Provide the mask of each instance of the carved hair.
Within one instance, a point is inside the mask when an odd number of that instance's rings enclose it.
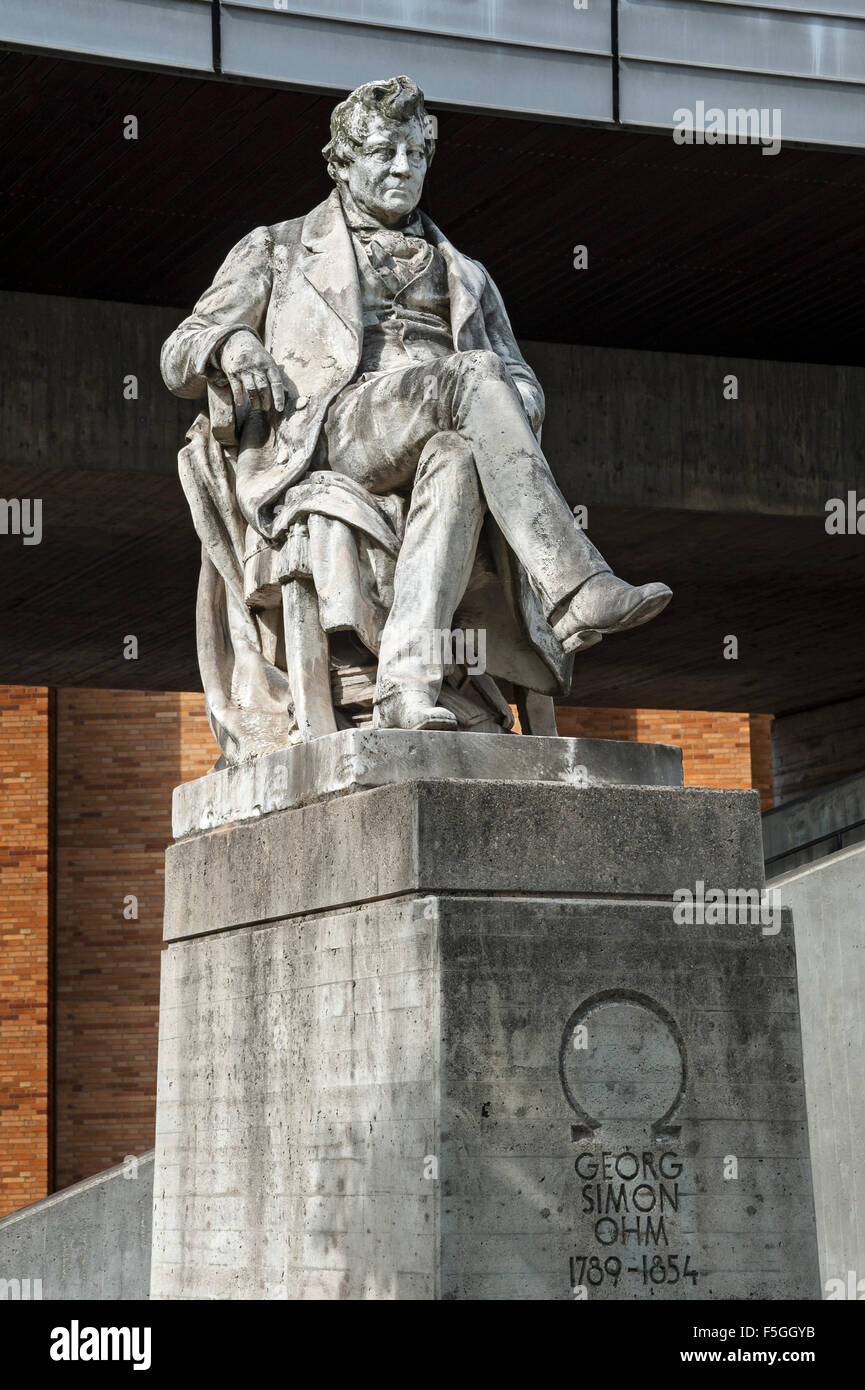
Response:
[[[330,177],[336,182],[336,168],[351,163],[363,143],[370,117],[376,115],[388,123],[395,125],[417,118],[423,126],[427,163],[431,163],[435,149],[432,121],[425,109],[423,92],[413,80],[405,76],[368,82],[351,92],[345,100],[335,107],[331,115],[330,140],[322,152],[326,160]]]

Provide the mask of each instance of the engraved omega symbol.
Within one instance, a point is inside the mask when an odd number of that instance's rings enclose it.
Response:
[[[574,1142],[590,1136],[599,1127],[617,1123],[650,1123],[655,1136],[677,1134],[680,1127],[671,1123],[684,1098],[686,1078],[685,1051],[679,1028],[668,1012],[648,996],[630,990],[610,990],[589,997],[576,1009],[565,1026],[559,1057],[559,1074],[565,1096],[580,1122],[571,1126]]]

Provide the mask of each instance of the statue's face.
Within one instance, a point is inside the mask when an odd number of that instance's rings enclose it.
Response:
[[[427,167],[423,125],[417,118],[397,124],[389,123],[374,115],[369,121],[363,145],[352,162],[339,171],[340,180],[346,185],[356,204],[384,225],[395,225],[411,213],[420,199]]]

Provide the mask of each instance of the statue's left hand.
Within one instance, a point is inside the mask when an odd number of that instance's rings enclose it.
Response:
[[[246,330],[237,330],[227,339],[222,349],[220,365],[227,378],[237,411],[241,410],[245,394],[252,409],[268,411],[272,408],[280,414],[285,406],[285,389],[279,367],[254,333]]]

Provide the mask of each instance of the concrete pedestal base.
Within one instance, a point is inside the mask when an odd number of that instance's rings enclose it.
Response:
[[[155,1178],[152,1296],[159,1298],[738,1299],[819,1297],[791,926],[681,925],[673,918],[672,893],[683,888],[760,889],[763,879],[756,793],[554,783],[445,780],[385,784],[188,837],[168,852]]]

